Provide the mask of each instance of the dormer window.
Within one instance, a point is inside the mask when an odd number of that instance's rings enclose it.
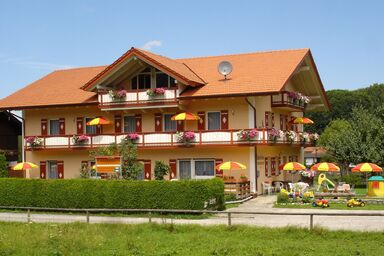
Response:
[[[166,74],[161,71],[151,67],[146,67],[143,71],[132,77],[131,82],[131,88],[134,90],[138,89],[139,90],[143,90],[153,88],[168,88],[176,86],[176,84],[175,79]]]

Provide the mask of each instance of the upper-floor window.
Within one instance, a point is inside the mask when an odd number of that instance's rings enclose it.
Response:
[[[95,134],[97,133],[97,129],[96,125],[86,125],[86,134]],[[85,118],[85,123],[87,123],[95,118]]]
[[[56,135],[60,134],[60,127],[59,120],[49,120],[49,129],[50,135]]]
[[[208,122],[207,123],[207,129],[210,130],[220,130],[221,128],[221,113],[219,112],[208,112],[207,115]]]
[[[172,120],[171,121],[171,117],[174,115],[172,114],[164,114],[164,131],[176,131],[176,121]]]
[[[134,132],[136,131],[136,123],[135,116],[124,116],[124,131],[125,133]]]
[[[131,87],[133,90],[140,89],[161,88],[168,88],[176,86],[176,83],[175,79],[162,72],[161,71],[154,68],[148,67],[141,72],[134,76],[131,80]]]
[[[162,72],[161,71],[156,69],[156,88],[168,88],[176,86],[175,79]]]

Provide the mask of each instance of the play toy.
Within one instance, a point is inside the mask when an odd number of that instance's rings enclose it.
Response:
[[[347,201],[347,206],[351,208],[353,207],[360,206],[358,207],[363,207],[367,204],[361,199],[353,198]]]
[[[328,200],[324,199],[318,199],[314,201],[313,200],[312,206],[315,207],[328,208],[329,206],[329,204]]]

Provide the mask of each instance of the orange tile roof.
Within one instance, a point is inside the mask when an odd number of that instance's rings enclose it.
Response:
[[[195,88],[191,88],[182,94],[183,97],[192,96],[203,96],[216,95],[239,94],[264,93],[280,91],[298,66],[310,49],[300,49],[298,50],[290,50],[263,52],[218,56],[183,59],[177,59],[177,61],[183,62],[193,70],[208,83],[203,86]],[[224,60],[231,62],[233,69],[232,73],[227,76],[227,81],[217,70],[218,64]]]
[[[172,59],[136,48],[132,48],[110,65],[106,66],[92,67],[63,70],[53,72],[0,101],[0,109],[18,109],[41,106],[95,103],[97,99],[94,92],[89,92],[82,89],[89,89],[102,77],[124,60],[132,55],[151,63],[170,74],[185,80],[192,86],[182,93],[181,97],[202,97],[222,95],[252,94],[276,92],[282,89],[303,59],[309,53],[309,49],[287,50],[228,55],[180,59]],[[218,73],[217,66],[221,60],[231,61],[233,69],[227,80],[223,81],[223,76]]]
[[[1,100],[0,101],[0,108],[4,109],[8,108],[13,109],[21,109],[30,107],[45,106],[60,105],[83,104],[98,102],[95,93],[82,90],[79,88],[106,67],[101,66],[99,67],[95,67],[79,68],[55,71],[30,84],[11,95]]]

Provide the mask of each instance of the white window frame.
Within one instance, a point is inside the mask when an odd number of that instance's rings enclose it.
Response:
[[[60,133],[60,121],[57,117],[57,119],[55,118],[53,119],[49,119],[48,122],[48,127],[49,135],[59,135]],[[56,134],[52,134],[51,131],[51,121],[57,121],[58,123],[59,132]]]
[[[178,159],[177,162],[177,179],[180,179],[179,172],[180,174],[180,164],[179,166],[180,161],[190,161],[191,165],[191,179],[211,179],[215,177],[215,168],[213,176],[199,176],[195,175],[195,162],[202,161],[212,161],[214,164],[214,169],[215,167],[215,159],[213,158],[199,158],[195,159],[191,158],[189,159]]]
[[[205,126],[206,130],[209,130],[209,123],[208,114],[211,113],[219,113],[219,130],[222,130],[221,123],[221,111],[207,111],[206,113],[206,117],[205,118],[206,120],[205,124],[206,122]]]
[[[133,117],[135,121],[135,125],[134,129],[135,128],[133,132],[136,132],[136,125],[137,127],[136,122],[136,116],[134,115],[126,115],[122,117],[122,125],[123,123],[122,127],[123,133],[129,133],[129,131],[126,131],[125,128],[125,122],[124,118],[127,117]]]

